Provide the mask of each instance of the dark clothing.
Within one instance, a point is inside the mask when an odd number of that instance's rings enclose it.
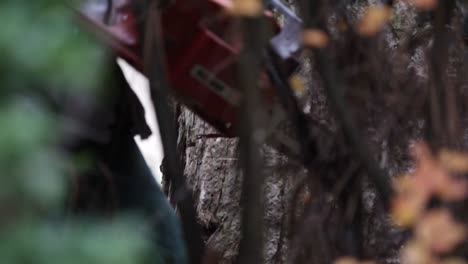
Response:
[[[101,217],[114,216],[131,213],[143,218],[150,224],[152,232],[151,237],[156,245],[154,251],[160,256],[152,263],[160,263],[158,259],[165,263],[183,264],[188,263],[181,229],[178,218],[154,179],[134,140],[134,135],[139,135],[144,138],[150,135],[150,131],[144,120],[144,111],[136,96],[130,88],[117,64],[113,63],[113,68],[106,84],[105,96],[99,96],[100,100],[91,97],[87,100],[83,97],[76,96],[80,100],[63,100],[65,104],[63,112],[65,117],[69,121],[65,122],[63,146],[72,156],[79,156],[84,153],[92,159],[92,166],[81,172],[77,180],[71,205],[73,212],[80,215],[89,215]],[[75,124],[70,129],[65,126],[71,123]]]

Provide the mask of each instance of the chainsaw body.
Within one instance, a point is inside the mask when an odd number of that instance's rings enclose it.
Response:
[[[236,29],[236,20],[225,11],[231,4],[230,0],[206,0],[202,1],[188,0],[176,0],[163,9],[161,24],[171,91],[176,98],[201,117],[221,132],[229,136],[233,136],[237,133],[238,117],[238,109],[241,95],[239,90],[236,86],[236,60],[242,45],[241,37]],[[126,60],[137,69],[142,71],[143,67],[142,48],[142,34],[139,30],[139,17],[132,5],[132,0],[114,0],[111,9],[105,0],[92,0],[81,7],[79,11],[80,19],[89,31],[93,32],[108,45],[112,48],[116,55]],[[274,90],[266,74],[262,74],[260,84],[268,117],[268,126],[273,126],[283,117],[277,102]],[[264,12],[276,32],[280,29],[270,13]]]

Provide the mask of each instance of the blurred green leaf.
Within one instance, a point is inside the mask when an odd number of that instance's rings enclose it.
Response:
[[[94,87],[101,74],[101,64],[105,55],[105,51],[73,22],[71,10],[61,1],[0,1],[0,22],[2,26],[0,30],[0,55],[2,59],[2,68],[1,79],[14,86],[4,88],[16,89],[46,86],[69,88],[87,89]]]
[[[31,264],[95,264],[133,264],[146,262],[149,244],[143,233],[145,229],[138,230],[134,227],[144,227],[143,222],[126,219],[117,219],[107,222],[78,219],[66,225],[61,219],[58,226],[51,225],[52,221],[45,221],[52,215],[59,213],[58,206],[64,203],[67,178],[66,167],[71,162],[77,162],[75,167],[87,168],[93,159],[84,154],[71,160],[59,152],[57,145],[61,138],[61,129],[63,119],[58,118],[55,100],[60,100],[61,92],[75,95],[99,96],[99,83],[105,81],[106,52],[74,23],[71,11],[65,1],[53,0],[2,0],[0,5],[0,78],[2,85],[0,92],[0,259],[0,263]],[[55,96],[52,101],[51,94]]]
[[[148,256],[147,253],[149,244],[143,233],[135,230],[134,226],[142,223],[127,220],[102,223],[98,223],[91,221],[80,223],[72,223],[65,226],[58,227],[54,227],[38,223],[31,223],[25,222],[8,231],[3,233],[0,242],[0,263],[4,263],[27,264],[31,263],[40,264],[80,264],[84,263],[91,264],[103,264],[101,263],[124,264],[145,263]]]

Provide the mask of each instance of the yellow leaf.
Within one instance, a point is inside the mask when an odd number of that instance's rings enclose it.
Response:
[[[438,158],[441,165],[449,171],[453,172],[460,173],[468,172],[468,154],[466,153],[445,149],[441,151],[440,152]]]
[[[399,193],[406,193],[411,191],[415,188],[414,183],[414,182],[411,177],[411,175],[405,174],[404,175],[398,176],[392,179],[392,185],[396,192]]]
[[[291,87],[294,91],[302,93],[303,92],[306,90],[306,86],[304,81],[302,77],[297,74],[293,74],[289,79],[289,83]]]
[[[231,14],[240,16],[253,17],[262,15],[264,10],[263,3],[261,0],[234,0],[228,10]]]
[[[323,31],[318,29],[308,29],[303,31],[303,35],[302,36],[304,45],[307,46],[315,48],[325,48],[329,43],[329,38],[327,34]]]
[[[372,36],[379,32],[383,27],[391,18],[392,14],[392,10],[390,7],[383,5],[375,5],[367,8],[365,12],[363,17],[358,24],[358,28],[357,29],[358,33],[364,36]]]
[[[422,214],[425,208],[427,200],[429,199],[430,194],[427,189],[423,188],[417,185],[414,178],[410,174],[405,176],[401,176],[396,178],[393,183],[396,193],[392,200],[391,208],[391,212],[392,220],[398,225],[404,227],[408,227],[413,225],[419,218]]]
[[[427,198],[424,196],[414,194],[403,196],[399,196],[393,199],[392,202],[391,212],[392,220],[398,225],[404,227],[408,227],[413,225],[419,218],[422,215]]]

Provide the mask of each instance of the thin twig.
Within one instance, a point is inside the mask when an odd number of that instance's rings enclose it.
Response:
[[[263,194],[262,189],[264,177],[262,176],[260,148],[262,144],[262,137],[265,133],[264,128],[259,127],[263,112],[261,105],[260,90],[258,86],[260,77],[262,56],[266,41],[266,25],[264,17],[259,16],[255,17],[246,17],[241,19],[244,36],[244,48],[239,56],[238,71],[239,85],[242,92],[242,99],[240,111],[240,155],[243,172],[242,197],[241,196],[242,215],[241,240],[239,248],[239,255],[237,263],[247,264],[250,263],[255,264],[263,262],[263,224],[264,212],[262,200]]]
[[[349,141],[355,152],[367,170],[371,180],[375,185],[379,193],[385,207],[388,208],[390,198],[392,194],[392,190],[390,186],[388,175],[380,168],[368,149],[365,142],[359,133],[350,113],[350,109],[345,99],[344,95],[345,87],[343,81],[337,72],[334,62],[329,54],[329,50],[327,48],[323,49],[314,49],[315,60],[320,75],[321,75],[326,92],[339,123],[343,130],[346,137]],[[321,20],[317,12],[321,9],[321,1],[316,1],[312,4],[308,1],[304,1],[304,7],[308,9],[304,12],[306,16],[304,19],[309,27],[315,28],[319,28],[325,31],[324,21]]]
[[[165,158],[165,169],[174,189],[174,196],[181,199],[176,201],[178,209],[180,213],[185,239],[188,249],[191,263],[196,264],[201,263],[204,251],[204,245],[200,233],[200,228],[196,220],[196,213],[192,193],[187,188],[176,149],[177,143],[175,127],[173,123],[173,114],[168,103],[168,98],[169,92],[162,41],[161,37],[160,18],[159,11],[154,2],[148,12],[145,40],[144,54],[145,70],[150,82],[150,92],[159,125],[159,131],[161,136]]]

